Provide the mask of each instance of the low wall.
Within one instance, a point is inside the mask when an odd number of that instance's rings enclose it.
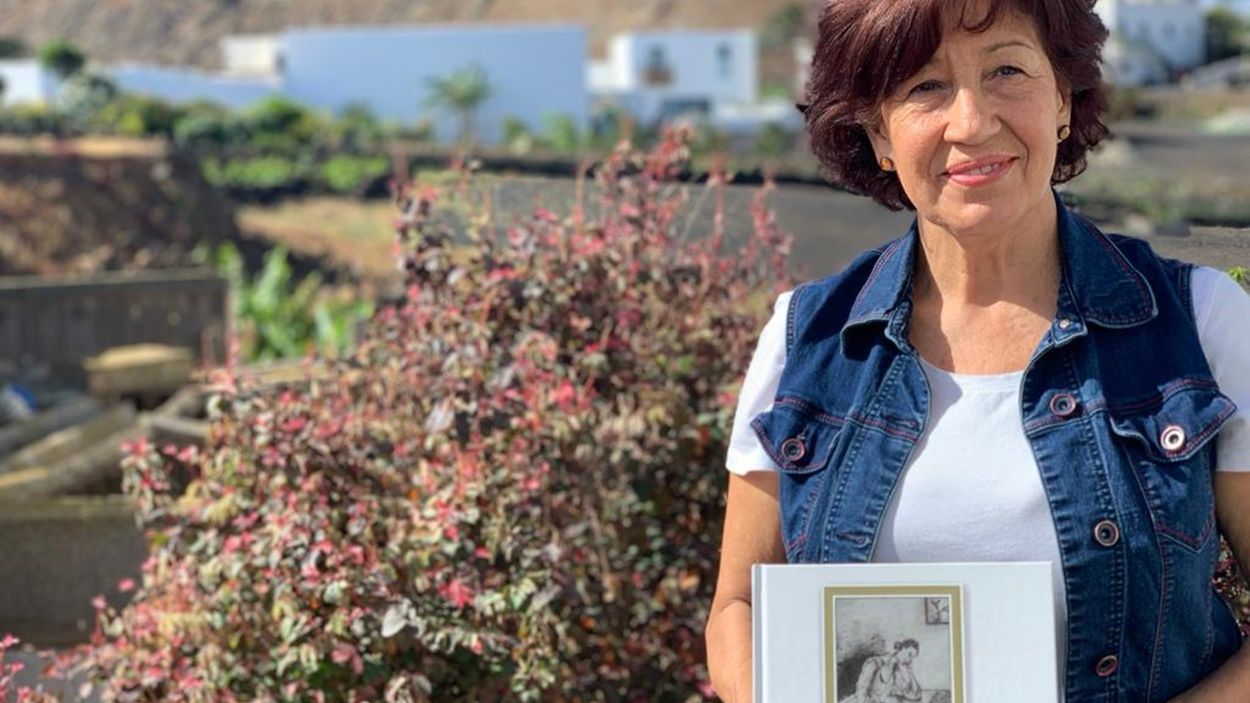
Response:
[[[190,348],[198,362],[216,365],[225,361],[228,319],[228,282],[211,269],[189,269],[102,273],[80,277],[12,276],[0,277],[0,367],[11,366],[19,370],[43,364],[60,381],[85,386],[81,360],[115,346],[145,342],[166,344]]]
[[[102,594],[110,604],[123,605],[130,597],[117,589],[118,580],[129,577],[139,580],[142,562],[147,557],[147,544],[135,521],[135,511],[125,496],[111,495],[103,496],[69,496],[0,506],[0,637],[5,631],[39,647],[54,647],[87,641],[95,620],[91,598]]]

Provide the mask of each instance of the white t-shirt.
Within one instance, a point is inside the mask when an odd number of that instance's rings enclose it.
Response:
[[[929,422],[903,471],[883,521],[873,556],[873,562],[1050,561],[1054,577],[1061,692],[1065,651],[1066,600],[1057,536],[1038,468],[1021,425],[1019,387],[1023,371],[985,375],[946,372],[921,359],[931,390]],[[1238,404],[1238,411],[1222,428],[1218,436],[1216,471],[1250,471],[1250,340],[1240,327],[1250,316],[1250,297],[1229,275],[1212,267],[1196,266],[1192,276],[1192,294],[1202,348],[1221,391]],[[739,397],[729,444],[726,467],[733,473],[777,469],[748,424],[754,416],[771,408],[785,359],[785,319],[791,291],[779,295],[771,318],[762,331]],[[1001,530],[1004,516],[1010,516],[1012,530]]]

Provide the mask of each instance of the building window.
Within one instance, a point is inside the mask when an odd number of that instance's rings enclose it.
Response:
[[[643,82],[652,86],[669,85],[673,79],[673,71],[666,57],[663,46],[650,46],[647,62],[644,68],[643,75]]]
[[[728,79],[732,77],[732,48],[726,43],[722,43],[717,48],[717,63],[719,76],[723,79]]]

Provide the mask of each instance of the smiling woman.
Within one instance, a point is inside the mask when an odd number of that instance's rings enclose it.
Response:
[[[804,111],[813,149],[830,179],[887,207],[916,212],[910,230],[885,246],[864,253],[843,270],[781,294],[762,333],[739,397],[727,461],[730,476],[717,589],[707,627],[709,667],[716,692],[733,703],[751,700],[751,564],[759,562],[907,562],[1050,561],[1053,573],[1060,691],[1067,701],[1250,701],[1250,649],[1211,583],[1222,531],[1244,564],[1250,562],[1250,347],[1227,321],[1250,318],[1250,297],[1224,272],[1157,255],[1146,241],[1104,232],[1066,207],[1052,187],[1082,173],[1087,153],[1107,135],[1099,58],[1107,32],[1089,0],[833,0],[823,7]]]

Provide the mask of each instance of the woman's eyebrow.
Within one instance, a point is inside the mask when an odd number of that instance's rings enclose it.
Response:
[[[1025,42],[1018,40],[1008,40],[1006,41],[998,42],[987,47],[984,51],[984,53],[991,53],[1008,47],[1017,46],[1031,50],[1035,50],[1033,46]]]

